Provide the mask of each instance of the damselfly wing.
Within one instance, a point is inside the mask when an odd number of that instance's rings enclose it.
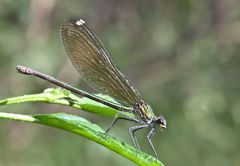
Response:
[[[70,19],[64,23],[61,27],[61,34],[63,43],[68,54],[73,64],[80,74],[85,81],[95,89],[104,94],[109,95],[123,104],[127,104],[128,106],[132,106],[142,99],[139,93],[136,89],[124,75],[119,71],[117,67],[113,62],[111,58],[98,39],[94,33],[92,33],[83,20],[74,20]]]

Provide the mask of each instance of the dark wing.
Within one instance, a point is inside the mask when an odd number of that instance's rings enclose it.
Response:
[[[63,43],[68,54],[73,64],[83,78],[85,80],[95,89],[104,94],[107,94],[121,102],[132,106],[133,105],[140,101],[141,97],[139,93],[125,76],[121,73],[113,62],[111,58],[95,35],[96,34],[92,33],[83,20],[78,20],[70,19],[65,22],[61,27],[61,35]]]

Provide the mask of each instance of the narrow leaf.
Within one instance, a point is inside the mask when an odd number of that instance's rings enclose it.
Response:
[[[81,117],[64,113],[49,114],[43,115],[25,115],[6,113],[0,112],[0,119],[6,119],[22,121],[41,124],[58,128],[77,134],[94,141],[104,146],[125,157],[139,165],[146,166],[164,166],[160,161],[153,157],[136,149],[133,147],[109,135],[106,135],[102,129],[97,125],[92,123],[85,119]]]

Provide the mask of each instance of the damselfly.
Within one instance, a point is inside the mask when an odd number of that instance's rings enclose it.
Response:
[[[89,83],[92,87],[102,93],[110,96],[117,100],[119,104],[106,100],[71,86],[50,76],[29,68],[22,66],[17,66],[17,70],[21,73],[35,76],[48,81],[79,95],[83,96],[113,108],[119,110],[112,123],[106,131],[106,135],[119,119],[129,120],[134,122],[138,125],[129,128],[129,132],[135,146],[140,149],[135,133],[138,130],[145,128],[150,128],[150,132],[148,133],[147,137],[156,157],[158,156],[151,140],[155,132],[155,129],[158,124],[161,129],[168,127],[165,118],[162,116],[157,117],[151,108],[142,98],[140,94],[127,78],[121,73],[101,43],[93,32],[87,27],[85,22],[81,19],[68,19],[61,27],[60,32],[65,49],[73,64],[83,79]],[[135,117],[129,117],[123,114],[120,117],[121,111],[134,113]]]

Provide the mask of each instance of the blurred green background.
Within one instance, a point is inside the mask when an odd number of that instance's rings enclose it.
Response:
[[[96,33],[119,67],[137,87],[146,101],[152,106],[157,115],[163,114],[168,121],[168,127],[164,132],[158,131],[153,140],[159,154],[159,158],[165,165],[178,166],[211,166],[215,165],[222,166],[238,166],[240,162],[240,24],[240,2],[236,0],[204,0],[200,1],[190,0],[179,1],[175,0],[165,1],[161,0],[137,1],[130,1],[126,0],[118,1],[99,0],[89,1],[26,0],[0,0],[0,75],[1,81],[0,94],[1,98],[41,92],[45,89],[53,86],[46,82],[16,73],[15,66],[19,64],[34,68],[89,91],[93,91],[80,80],[78,74],[69,61],[61,42],[59,35],[59,29],[64,20],[70,17],[79,17],[85,20],[92,30]],[[113,165],[118,166],[135,164],[95,143],[78,136],[56,129],[43,126],[18,122],[0,120],[0,166],[58,166]],[[28,114],[66,112],[80,115],[106,129],[111,122],[111,118],[102,117],[66,107],[41,103],[26,103],[22,104],[0,107],[0,111]],[[131,125],[126,122],[121,122],[110,133],[120,139],[132,144],[127,128]],[[146,138],[146,131],[138,131],[139,141],[145,152],[152,153]]]

